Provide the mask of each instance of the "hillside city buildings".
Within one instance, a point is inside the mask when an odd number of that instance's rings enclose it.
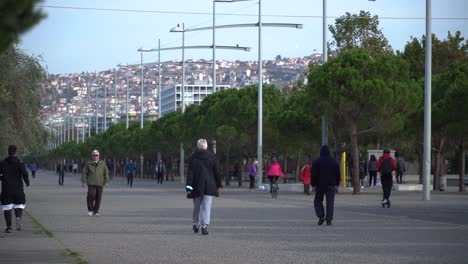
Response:
[[[158,90],[159,84],[158,63],[148,63],[143,65],[144,96],[141,98],[141,64],[125,65],[104,71],[96,72],[86,72],[71,74],[50,74],[45,85],[45,93],[42,99],[42,114],[45,125],[58,130],[71,130],[67,136],[71,138],[84,138],[89,132],[94,133],[106,130],[113,122],[126,122],[127,105],[130,122],[139,120],[142,109],[145,120],[154,120],[158,118],[159,106]],[[280,89],[300,81],[306,82],[305,72],[309,64],[318,64],[321,60],[321,54],[314,54],[301,58],[282,58],[278,55],[274,60],[263,60],[263,84],[273,84]],[[217,86],[220,90],[230,88],[240,88],[258,83],[258,66],[256,61],[232,61],[218,60],[216,64],[217,68]],[[212,61],[198,60],[200,61],[186,61],[186,79],[184,83],[186,90],[186,104],[198,104],[208,95],[212,93]],[[161,96],[162,102],[161,113],[165,114],[175,110],[180,107],[180,89],[182,81],[182,64],[177,61],[170,61],[161,64]],[[127,103],[127,89],[128,87],[128,105]]]

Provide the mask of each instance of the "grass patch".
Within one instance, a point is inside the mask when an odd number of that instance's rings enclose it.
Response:
[[[73,262],[71,263],[78,264],[88,264],[88,262],[84,259],[83,258],[80,253],[79,253],[68,248],[61,254],[64,256],[68,258]]]
[[[54,236],[54,234],[45,228],[36,218],[31,215],[28,211],[24,210],[24,211],[33,222],[39,230],[39,233],[41,233],[46,235],[51,238],[55,237]]]

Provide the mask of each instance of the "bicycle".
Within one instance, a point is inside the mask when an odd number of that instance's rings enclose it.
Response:
[[[271,194],[272,198],[277,199],[278,192],[279,188],[278,183],[278,177],[274,177],[271,190]]]

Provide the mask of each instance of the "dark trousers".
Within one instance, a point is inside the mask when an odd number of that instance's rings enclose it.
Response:
[[[269,177],[270,185],[270,193],[271,193],[273,188],[273,184],[276,184],[279,176],[269,176],[268,179]]]
[[[381,176],[382,187],[383,189],[383,199],[387,199],[388,200],[390,196],[392,188],[393,183],[393,179],[391,174],[389,175],[385,175]]]
[[[35,178],[36,171],[32,171],[32,177]]]
[[[310,195],[311,194],[310,189],[310,184],[304,184],[304,194]]]
[[[134,173],[128,173],[127,176],[127,185],[130,185],[131,188],[133,184]]]
[[[335,186],[330,186],[327,188],[321,189],[317,188],[314,200],[314,206],[316,214],[318,218],[325,218],[327,222],[331,222],[333,220],[334,204],[335,190]],[[323,204],[324,195],[326,198],[326,216],[325,214],[325,210]]]
[[[100,205],[102,198],[103,186],[100,186],[88,185],[87,202],[88,211],[96,213],[100,212],[99,211]]]
[[[254,189],[255,187],[255,176],[253,176],[249,175],[250,187],[250,189]]]
[[[59,176],[59,185],[63,185],[64,181],[64,173],[60,173]]]
[[[372,181],[373,183],[374,187],[376,185],[377,175],[377,171],[369,171],[369,187],[372,186]]]
[[[402,182],[403,172],[398,172],[397,170],[396,175],[396,180],[398,184],[402,184]]]
[[[164,174],[162,173],[157,173],[157,182],[158,184],[162,184],[163,180],[163,178]]]

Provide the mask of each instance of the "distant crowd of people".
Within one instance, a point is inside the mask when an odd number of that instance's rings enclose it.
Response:
[[[208,235],[208,227],[211,217],[211,205],[214,197],[218,197],[223,187],[221,181],[220,166],[216,155],[208,151],[208,144],[206,139],[198,139],[197,144],[197,149],[190,157],[187,168],[186,186],[187,198],[193,199],[192,230],[197,233],[201,230],[202,235]],[[306,164],[301,168],[300,176],[304,186],[303,193],[309,195],[315,192],[314,206],[319,225],[325,224],[332,226],[335,195],[339,189],[341,178],[340,167],[337,161],[331,156],[328,146],[324,145],[320,150],[320,156],[310,164]],[[15,144],[8,147],[8,148],[8,157],[0,162],[0,177],[2,189],[0,196],[1,204],[7,226],[4,232],[8,233],[12,232],[12,213],[13,209],[16,219],[16,229],[21,231],[21,223],[22,211],[25,207],[26,201],[23,184],[30,185],[29,177],[26,168],[30,169],[33,179],[39,167],[34,161],[27,166],[15,156],[17,151]],[[382,207],[391,207],[390,199],[392,188],[394,171],[398,185],[403,183],[403,175],[406,170],[405,161],[396,153],[396,160],[390,156],[390,150],[385,149],[382,156],[377,159],[375,155],[371,155],[369,161],[361,161],[359,165],[360,186],[364,187],[364,179],[367,174],[369,178],[368,183],[369,188],[375,188],[378,181],[377,173],[380,173],[380,182],[382,186]],[[91,160],[84,162],[81,167],[81,182],[83,187],[87,187],[86,203],[89,216],[99,216],[103,192],[110,182],[109,168],[107,162],[100,158],[99,150],[93,150],[91,154]],[[265,172],[265,176],[269,179],[270,191],[279,178],[285,175],[275,155],[273,155]],[[65,171],[77,173],[79,169],[78,163],[73,161],[67,165],[65,159],[57,163],[56,171],[59,176],[59,185],[63,186]],[[154,171],[158,184],[162,184],[166,170],[165,162],[159,158],[154,165]],[[256,179],[260,176],[257,170],[258,160],[253,160],[249,168],[249,188],[254,191]],[[133,187],[133,179],[137,169],[134,161],[130,159],[125,167],[128,187]],[[326,208],[323,204],[325,198]],[[119,161],[118,168],[121,169]]]

